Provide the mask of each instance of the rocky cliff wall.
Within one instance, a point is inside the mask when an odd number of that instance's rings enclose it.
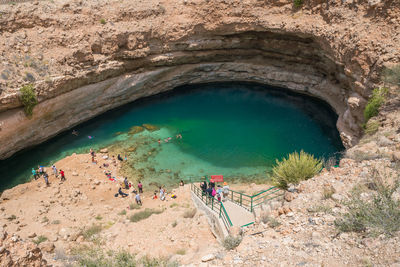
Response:
[[[5,158],[22,149],[39,143],[60,132],[106,111],[139,98],[165,91],[184,84],[220,81],[247,81],[275,85],[318,97],[330,104],[339,116],[337,126],[346,147],[355,145],[361,133],[360,125],[363,121],[362,112],[372,87],[379,84],[380,69],[386,64],[399,62],[399,4],[394,1],[384,1],[349,3],[306,1],[302,8],[296,10],[290,1],[218,1],[218,3],[205,1],[176,1],[122,2],[114,1],[66,1],[58,3],[37,2],[0,7],[1,58],[3,62],[0,68],[0,120],[2,124],[0,134],[0,158]],[[40,104],[35,107],[32,119],[25,118],[18,96],[18,89],[23,83],[34,83]]]

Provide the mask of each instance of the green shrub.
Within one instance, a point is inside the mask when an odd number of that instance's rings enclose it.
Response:
[[[241,237],[235,237],[228,235],[223,241],[223,245],[225,249],[230,250],[231,250],[237,247],[241,243],[242,239]]]
[[[294,0],[293,3],[296,8],[298,8],[302,6],[303,2],[303,0]]]
[[[171,225],[173,228],[177,226],[177,221],[174,221]]]
[[[185,255],[186,254],[186,250],[184,249],[178,249],[176,252],[176,254],[181,255]]]
[[[106,20],[102,18],[101,20],[100,18],[100,23],[104,25],[105,23],[106,25]]]
[[[56,225],[61,223],[60,220],[55,220],[51,222],[53,223],[51,224],[56,224]]]
[[[49,239],[45,236],[41,235],[39,236],[34,240],[32,241],[37,245],[38,245],[43,242],[47,241]]]
[[[130,210],[139,209],[142,207],[136,203],[131,203],[130,202],[129,207]]]
[[[264,224],[268,224],[268,226],[272,227],[270,228],[275,228],[281,225],[281,223],[279,221],[272,217],[267,214],[262,214],[261,219],[261,220]]]
[[[141,211],[140,211],[136,213],[131,216],[130,216],[129,220],[132,222],[137,222],[148,218],[152,215],[155,214],[159,214],[163,212],[163,210],[158,210],[150,209],[146,208],[145,210]]]
[[[400,230],[400,200],[393,199],[393,194],[400,186],[399,180],[392,185],[385,184],[380,179],[373,182],[376,190],[373,195],[372,199],[361,198],[361,191],[353,191],[349,201],[345,202],[345,206],[347,206],[348,211],[342,218],[335,220],[335,225],[340,232],[363,232],[367,231],[369,235],[376,236],[374,235],[384,234],[388,236],[393,236],[396,232]]]
[[[375,90],[374,88],[372,95],[368,101],[368,102],[364,110],[364,118],[366,123],[367,123],[369,119],[373,117],[378,115],[379,109],[384,102],[385,101],[385,97],[389,89],[385,88],[376,88]]]
[[[98,215],[94,218],[97,220],[102,220],[103,219],[101,215]]]
[[[197,211],[195,208],[194,209],[186,210],[183,215],[183,218],[193,218],[195,215]]]
[[[20,95],[19,97],[21,102],[24,106],[24,110],[25,114],[29,117],[32,116],[34,106],[38,104],[37,98],[36,95],[35,90],[32,84],[27,84],[29,85],[24,85],[24,86],[20,88]]]
[[[126,210],[122,210],[122,211],[117,214],[120,215],[126,215],[127,211],[126,213]]]
[[[92,226],[88,228],[83,231],[83,236],[86,240],[90,240],[94,237],[93,236],[101,232],[102,230],[102,226],[100,225],[95,225],[93,224]]]
[[[378,130],[380,125],[378,121],[373,119],[371,120],[370,120],[366,123],[365,128],[365,133],[369,135],[371,135],[375,134]]]
[[[315,175],[320,171],[322,167],[322,163],[320,159],[316,159],[313,155],[308,154],[303,151],[299,153],[296,152],[289,154],[287,158],[284,158],[280,161],[276,160],[276,166],[273,167],[272,172],[272,180],[275,185],[283,189],[287,188],[289,184],[298,184],[300,181],[309,179]]]
[[[387,83],[394,85],[400,86],[400,64],[398,64],[390,68],[386,68],[383,72],[383,80]]]

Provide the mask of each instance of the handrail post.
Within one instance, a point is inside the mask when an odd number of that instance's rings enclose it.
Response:
[[[242,206],[242,194],[240,194],[240,206]]]
[[[233,203],[233,191],[231,191],[231,200]]]
[[[250,212],[254,211],[253,210],[253,197],[251,197],[251,201]]]
[[[213,197],[211,203],[212,211],[214,206],[214,204],[213,206],[214,202],[214,198]]]

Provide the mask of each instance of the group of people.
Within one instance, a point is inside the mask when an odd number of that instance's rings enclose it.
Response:
[[[166,138],[164,140],[165,143],[171,142],[169,141],[172,140],[172,138],[170,137]],[[182,139],[182,135],[180,133],[176,135],[176,139]],[[162,140],[160,139],[158,139],[158,144],[161,144],[162,142]]]
[[[143,193],[143,185],[140,180],[137,185],[138,191],[136,190],[128,180],[127,177],[125,177],[123,182],[124,186],[124,189],[129,190],[132,188],[132,194],[135,194],[135,200],[138,205],[142,205],[141,196],[139,195]],[[123,197],[123,198],[128,196],[129,194],[122,191],[122,187],[119,187],[118,193],[114,195],[117,197],[119,196],[119,195]]]
[[[229,186],[225,181],[223,184],[223,188],[221,185],[217,185],[217,188],[214,181],[210,180],[210,181],[207,185],[207,182],[205,181],[200,184],[200,188],[202,189],[204,195],[205,194],[206,194],[213,198],[216,197],[219,202],[223,201],[227,198],[229,191]],[[224,200],[221,199],[223,198]]]
[[[39,165],[37,169],[33,168],[32,169],[32,174],[34,179],[36,180],[40,178],[42,176],[44,179],[46,186],[49,186],[49,176],[44,167]],[[51,167],[55,177],[58,178],[59,174],[60,174],[61,177],[60,178],[61,181],[65,181],[66,180],[64,171],[60,169],[58,173],[58,171],[55,165],[51,165],[53,166]]]

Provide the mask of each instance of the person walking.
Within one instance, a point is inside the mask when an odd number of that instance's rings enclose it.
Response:
[[[58,175],[57,169],[55,165],[52,165],[52,169],[54,174],[57,179]]]
[[[61,181],[65,181],[66,180],[64,171],[60,169]]]
[[[143,193],[143,186],[140,180],[138,184],[139,193]]]

